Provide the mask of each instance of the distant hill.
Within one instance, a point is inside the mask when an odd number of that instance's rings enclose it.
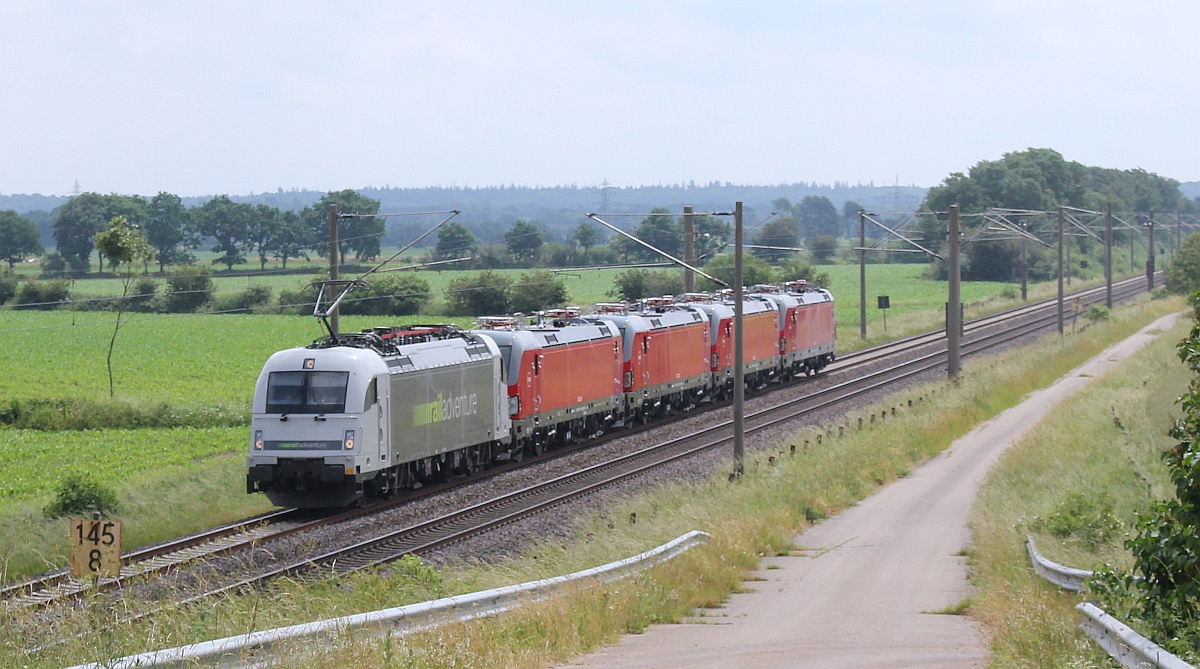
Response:
[[[1184,182],[1180,184],[1179,188],[1186,198],[1194,199],[1200,197],[1200,181],[1195,181],[1193,182]]]
[[[460,209],[466,219],[507,224],[518,218],[537,220],[549,226],[578,223],[583,214],[588,212],[625,213],[647,212],[654,207],[666,207],[677,211],[690,204],[698,211],[731,210],[735,201],[743,201],[747,211],[771,211],[773,201],[783,197],[797,203],[807,195],[827,196],[838,208],[849,199],[873,210],[912,210],[924,197],[927,188],[915,186],[893,186],[799,183],[764,186],[753,186],[713,182],[705,185],[691,184],[621,187],[603,185],[542,187],[502,186],[475,188],[364,188],[359,191],[380,201],[382,212]],[[298,210],[319,200],[324,191],[280,189],[274,192],[231,196],[235,201],[268,204],[284,210]],[[13,194],[0,196],[0,210],[12,209],[22,213],[33,211],[51,211],[65,202],[69,197]],[[213,196],[182,196],[186,206],[199,206]]]

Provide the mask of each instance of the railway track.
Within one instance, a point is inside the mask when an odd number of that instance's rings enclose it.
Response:
[[[463,509],[433,520],[299,562],[207,592],[188,601],[253,586],[280,576],[301,574],[315,569],[346,574],[411,553],[421,555],[593,493],[676,460],[725,445],[732,437],[729,421],[614,460]],[[120,578],[99,580],[100,588],[115,589],[131,580],[174,569],[189,562],[216,557],[357,518],[440,492],[455,482],[426,488],[380,504],[313,519],[294,509],[281,510],[125,554]],[[746,434],[751,434],[923,374],[946,364],[946,352],[942,350],[834,385],[746,417]],[[976,319],[964,325],[963,355],[968,355],[1016,340],[1056,325],[1056,300],[1049,300]],[[0,596],[8,607],[42,606],[87,592],[93,584],[75,579],[62,570],[0,589]],[[900,354],[944,341],[944,331],[933,331],[846,354],[827,368],[828,374],[848,374]],[[628,431],[488,470],[484,475],[495,475],[564,455],[633,433]],[[1134,277],[1114,284],[1114,297],[1120,301],[1144,291],[1144,278]],[[1105,301],[1104,286],[1071,294],[1086,306]],[[660,424],[636,428],[636,432],[659,428]],[[705,406],[703,410],[721,409],[725,404]]]

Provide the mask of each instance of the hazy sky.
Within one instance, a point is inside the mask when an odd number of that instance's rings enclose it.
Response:
[[[978,161],[1033,146],[1054,148],[1072,161],[1124,169],[1138,167],[1183,181],[1200,180],[1200,2],[1192,0],[641,1],[435,2],[141,2],[0,0],[0,193],[66,194],[74,189],[151,195],[162,190],[188,195],[375,186],[590,185],[605,179],[617,186],[715,180],[756,184],[841,181],[932,185]]]

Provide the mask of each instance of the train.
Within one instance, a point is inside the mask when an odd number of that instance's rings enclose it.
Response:
[[[729,291],[650,298],[633,303],[599,303],[586,315],[576,307],[545,311],[532,322],[518,316],[484,317],[473,330],[445,324],[377,327],[360,332],[331,334],[307,346],[285,349],[270,356],[257,379],[253,401],[246,483],[248,493],[262,492],[277,506],[308,508],[342,507],[458,476],[468,476],[497,463],[518,460],[565,443],[578,442],[731,397],[734,383],[734,302]],[[826,289],[796,281],[748,288],[743,297],[743,373],[748,390],[818,372],[837,357],[833,295]]]

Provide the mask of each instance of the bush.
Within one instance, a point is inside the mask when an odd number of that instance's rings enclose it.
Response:
[[[1115,514],[1115,502],[1111,496],[1104,493],[1088,494],[1077,491],[1070,492],[1051,514],[1034,522],[1031,526],[1035,529],[1045,530],[1059,539],[1079,541],[1093,551],[1102,545],[1107,544],[1119,535],[1122,524]]]
[[[167,278],[168,289],[163,306],[163,310],[170,313],[185,313],[194,312],[211,299],[214,288],[211,273],[205,268],[185,267]]]
[[[1177,294],[1188,294],[1200,289],[1200,234],[1191,234],[1184,239],[1181,249],[1175,254],[1174,260],[1164,269],[1164,276],[1166,288],[1170,291]]]
[[[743,286],[749,286],[765,283],[771,283],[774,277],[773,268],[760,258],[750,255],[743,255]],[[731,285],[734,283],[735,258],[731,255],[726,255],[715,258],[703,267],[705,272]],[[704,290],[714,290],[720,287],[705,279],[701,278],[696,283]]]
[[[828,273],[820,271],[813,265],[799,258],[794,258],[782,264],[778,270],[780,281],[807,280],[810,286],[815,286],[825,288],[830,288],[830,278]]]
[[[10,271],[6,271],[0,274],[0,304],[3,304],[14,297],[16,295],[18,286],[18,278]]]
[[[150,311],[159,286],[159,281],[149,276],[142,275],[135,281],[130,294],[129,303],[131,309],[139,311]]]
[[[621,300],[631,302],[645,298],[666,295],[677,295],[683,292],[683,281],[681,272],[654,271],[645,269],[632,269],[618,274],[614,280],[614,287],[610,295]]]
[[[340,307],[341,314],[391,315],[411,315],[419,313],[422,307],[429,297],[430,287],[427,281],[411,274],[404,275],[390,274],[371,280],[366,289],[359,289],[350,293]]]
[[[96,481],[86,474],[74,473],[66,476],[58,485],[55,495],[55,499],[44,511],[49,518],[58,518],[69,515],[86,514],[96,511],[103,513],[115,511],[118,506],[115,492]]]
[[[567,288],[562,278],[548,271],[540,270],[522,274],[515,285],[510,289],[510,306],[514,311],[529,313],[550,308],[565,306],[567,301]]]
[[[819,262],[826,263],[837,254],[838,244],[838,240],[836,237],[827,235],[817,235],[812,238],[809,244],[810,251],[815,261]]]
[[[213,308],[217,311],[251,311],[258,307],[263,307],[269,305],[271,301],[271,288],[264,286],[252,286],[242,291],[226,295],[219,295],[213,299]]]
[[[25,282],[18,291],[15,309],[29,309],[52,310],[61,306],[69,300],[70,284],[65,280],[55,280],[47,281],[31,280]]]
[[[132,403],[116,400],[99,401],[80,398],[38,399],[19,400],[15,398],[0,406],[0,423],[18,429],[47,431],[194,427],[199,428],[244,426],[249,418],[247,409],[216,406],[190,407],[173,406],[167,403],[149,404]]]
[[[43,278],[60,278],[64,276],[68,268],[66,260],[57,252],[50,252],[44,256],[41,269]]]
[[[1109,309],[1102,305],[1092,305],[1084,314],[1084,319],[1094,322],[1111,320],[1111,313]]]
[[[492,271],[486,270],[474,276],[466,276],[453,280],[448,289],[447,303],[450,314],[462,316],[478,316],[504,314],[510,312],[509,289],[513,280]]]

